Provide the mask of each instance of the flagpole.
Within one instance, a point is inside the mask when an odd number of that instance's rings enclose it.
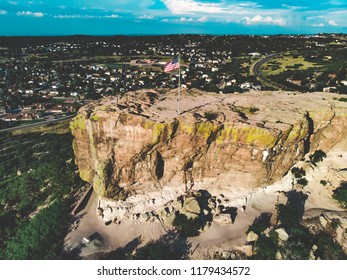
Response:
[[[177,101],[178,103],[178,107],[177,112],[179,116],[180,114],[180,85],[181,81],[180,76],[181,75],[180,70],[180,54],[178,54],[179,71],[178,86],[178,96]]]

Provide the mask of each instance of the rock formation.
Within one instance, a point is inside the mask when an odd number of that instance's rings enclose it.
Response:
[[[183,112],[178,116],[176,112],[175,91],[163,94],[153,91],[129,92],[117,102],[116,98],[105,98],[87,105],[81,109],[70,125],[75,139],[73,144],[81,178],[93,184],[95,190],[101,197],[112,198],[120,187],[128,191],[137,191],[138,185],[153,185],[156,189],[172,184],[183,184],[188,188],[199,182],[210,179],[214,179],[227,182],[231,186],[235,184],[251,188],[267,184],[282,177],[295,162],[303,157],[305,153],[318,148],[326,150],[343,136],[342,132],[346,129],[346,104],[333,100],[333,96],[319,93],[307,94],[295,94],[263,92],[227,95],[220,95],[193,91],[185,93],[181,101]]]
[[[133,214],[147,212],[164,207],[186,191],[204,189],[215,195],[225,192],[236,193],[253,189],[270,184],[283,177],[295,162],[303,158],[306,153],[319,149],[327,151],[347,133],[347,103],[337,101],[334,94],[318,93],[252,92],[226,95],[207,93],[196,90],[183,91],[181,103],[181,114],[177,115],[176,90],[163,93],[152,90],[143,90],[136,92],[130,92],[120,98],[109,97],[90,103],[81,109],[70,125],[74,139],[73,145],[81,178],[92,184],[98,195],[106,201],[114,200],[114,207],[128,210],[133,209]],[[126,201],[120,204],[116,200]]]

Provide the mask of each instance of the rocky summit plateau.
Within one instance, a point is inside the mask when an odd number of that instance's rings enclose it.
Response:
[[[177,90],[162,92],[151,90],[144,90],[128,93],[121,97],[107,97],[84,106],[79,112],[70,125],[74,139],[73,146],[81,178],[91,184],[100,199],[98,208],[101,216],[110,221],[118,218],[160,211],[175,201],[180,195],[204,189],[212,196],[222,194],[228,198],[225,204],[231,206],[242,206],[245,195],[259,188],[270,185],[283,178],[294,164],[303,159],[305,155],[319,149],[327,152],[337,143],[346,137],[347,125],[347,103],[338,101],[338,95],[323,93],[263,92],[257,91],[239,94],[224,95],[205,92],[194,90],[182,90],[180,102],[180,114],[177,113]]]
[[[173,91],[164,94],[154,91],[130,92],[118,100],[114,98],[105,98],[83,107],[71,125],[74,141],[74,149],[81,178],[92,184],[100,197],[111,198],[117,194],[120,189],[135,193],[146,193],[167,187],[189,189],[197,185],[208,188],[209,184],[217,185],[222,188],[251,188],[267,185],[282,177],[295,162],[303,158],[306,153],[317,149],[328,150],[343,137],[347,126],[346,103],[335,101],[334,96],[320,93],[304,94],[269,92],[253,92],[242,94],[224,95],[192,91],[184,91],[181,97],[181,114],[177,115],[177,92]]]

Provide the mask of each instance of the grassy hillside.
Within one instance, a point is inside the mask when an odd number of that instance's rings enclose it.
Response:
[[[62,257],[62,240],[69,222],[69,214],[74,195],[83,184],[76,174],[76,167],[73,160],[72,139],[67,122],[49,126],[43,126],[38,128],[17,132],[13,134],[0,134],[0,259],[49,259]],[[49,249],[41,250],[48,244],[60,244]]]

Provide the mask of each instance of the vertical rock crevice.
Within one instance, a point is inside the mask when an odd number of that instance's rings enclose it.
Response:
[[[164,175],[164,170],[165,164],[162,156],[157,150],[156,155],[156,164],[155,173],[158,180],[160,180]]]
[[[230,95],[221,100],[219,95],[210,94],[185,97],[187,109],[181,115],[176,116],[175,92],[165,94],[165,98],[159,99],[160,94],[148,96],[138,92],[127,99],[120,99],[118,105],[115,100],[105,99],[87,105],[81,109],[77,116],[71,123],[71,129],[74,136],[74,150],[81,177],[92,184],[99,195],[109,198],[113,193],[121,188],[139,191],[158,190],[165,187],[178,187],[182,190],[185,183],[186,189],[213,182],[213,186],[228,186],[238,188],[256,188],[275,181],[283,176],[295,162],[318,146],[327,152],[333,141],[337,141],[342,137],[347,125],[346,119],[347,104],[342,103],[332,109],[326,110],[333,97],[317,98],[317,94],[284,96],[291,102],[283,102],[284,98],[283,94],[262,95],[249,93],[240,95]],[[144,105],[141,114],[132,112],[140,105]],[[239,112],[247,112],[247,121],[240,117]],[[257,110],[250,112],[255,105]],[[98,116],[91,120],[89,116]]]
[[[311,146],[311,138],[314,133],[314,122],[310,115],[310,114],[307,110],[304,116],[307,122],[308,128],[308,132],[307,136],[304,140],[304,144],[303,157],[308,153],[310,152]]]

